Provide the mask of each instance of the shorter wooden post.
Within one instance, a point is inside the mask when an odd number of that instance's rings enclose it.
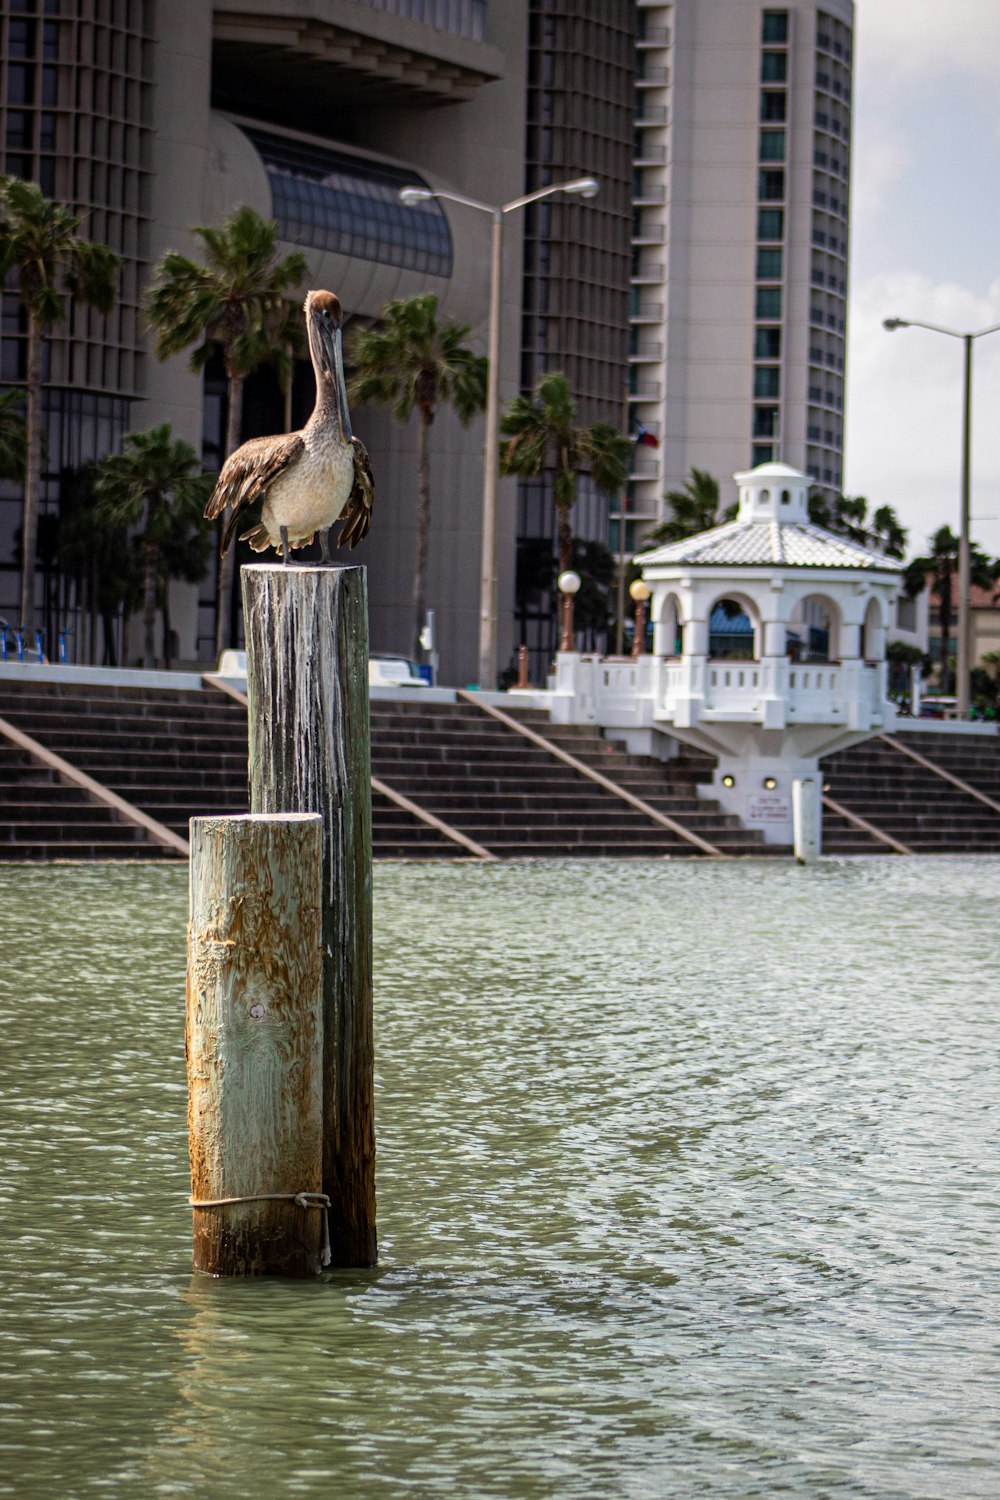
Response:
[[[322,1187],[322,819],[317,813],[192,818],[186,1038],[195,1269],[219,1276],[275,1275],[313,1277],[328,1258],[325,1203]]]
[[[529,651],[526,644],[520,644],[518,652],[518,671],[517,688],[522,689],[527,689],[529,685]]]

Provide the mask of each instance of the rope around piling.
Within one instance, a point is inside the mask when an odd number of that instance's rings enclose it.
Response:
[[[330,1196],[321,1192],[302,1191],[297,1193],[271,1193],[222,1198],[210,1200],[199,1200],[189,1197],[189,1205],[195,1209],[206,1209],[265,1201],[291,1201],[301,1208],[317,1208],[323,1211],[323,1242],[321,1250],[321,1266],[329,1266],[332,1258],[329,1231],[329,1218],[328,1211],[331,1205]]]

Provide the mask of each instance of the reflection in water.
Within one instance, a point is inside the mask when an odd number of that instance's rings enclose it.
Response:
[[[996,1021],[991,954],[1000,860],[832,861],[807,871],[781,863],[380,867],[376,881],[380,1268],[303,1283],[222,1283],[191,1277],[183,1056],[185,871],[158,867],[0,868],[0,1019],[4,1041],[0,1194],[4,1221],[0,1495],[275,1496],[630,1496],[993,1497],[998,1489],[990,1411],[996,1310]]]

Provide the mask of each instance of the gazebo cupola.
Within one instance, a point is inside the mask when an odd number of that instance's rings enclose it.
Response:
[[[809,523],[808,506],[809,478],[783,463],[773,462],[761,466],[754,470],[734,476],[739,488],[739,506],[737,525],[773,521],[780,523]]]

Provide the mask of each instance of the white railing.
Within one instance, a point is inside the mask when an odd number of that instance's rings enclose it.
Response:
[[[632,659],[569,654],[558,657],[555,691],[564,701],[566,721],[599,723],[607,727],[650,724],[656,719],[681,723],[740,721],[779,724],[827,724],[866,729],[886,723],[885,665],[860,662],[791,662],[785,658],[722,662],[697,656],[666,658],[645,655]]]
[[[743,713],[755,710],[760,704],[762,676],[760,662],[746,662],[708,663],[706,667],[704,705],[706,711],[723,710]]]
[[[794,663],[787,668],[788,685],[787,696],[788,716],[790,720],[824,722],[837,721],[846,714],[844,675],[839,663]]]

